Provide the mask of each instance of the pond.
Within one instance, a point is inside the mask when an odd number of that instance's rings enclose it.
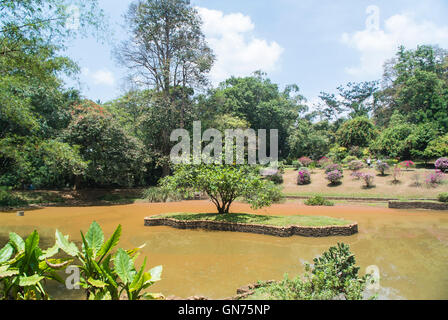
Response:
[[[9,232],[13,231],[23,236],[37,229],[41,234],[44,249],[54,243],[54,233],[56,228],[76,241],[80,241],[80,230],[86,231],[92,221],[97,221],[109,237],[119,223],[124,227],[120,247],[127,249],[147,243],[138,262],[142,262],[144,256],[148,257],[148,266],[164,265],[163,280],[151,288],[150,292],[161,292],[166,296],[173,295],[184,297],[199,295],[220,299],[235,295],[237,288],[261,280],[280,280],[286,272],[293,276],[303,272],[303,262],[308,262],[338,242],[349,243],[363,274],[368,266],[374,265],[379,268],[381,279],[380,299],[448,299],[448,212],[395,210],[377,207],[340,205],[335,207],[307,207],[293,201],[275,205],[267,209],[252,211],[247,204],[235,203],[231,212],[289,215],[305,214],[341,218],[359,223],[359,234],[350,237],[308,238],[299,237],[279,238],[264,235],[172,229],[167,227],[144,227],[144,218],[155,214],[174,212],[214,212],[214,206],[207,201],[187,201],[179,203],[155,204],[139,204],[105,207],[54,207],[26,212],[25,217],[18,217],[13,213],[0,213],[0,245],[4,246]],[[61,286],[52,286],[50,291],[56,299],[84,299],[81,291],[69,291]]]

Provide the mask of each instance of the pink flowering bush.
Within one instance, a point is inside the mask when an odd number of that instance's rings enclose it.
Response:
[[[444,180],[445,179],[445,175],[442,171],[437,169],[436,171],[432,173],[427,175],[426,180],[426,184],[431,187],[436,187],[441,184]]]
[[[327,173],[326,179],[330,181],[332,185],[336,185],[336,184],[340,183],[343,177],[343,173],[338,170],[334,170]]]
[[[405,161],[404,161],[399,164],[404,168],[406,168],[406,170],[410,170],[408,169],[415,167],[415,163],[413,161],[409,160]]]
[[[448,158],[442,157],[444,158],[439,158],[435,163],[435,165],[436,169],[441,170],[443,172],[447,172],[448,170]]]
[[[318,166],[322,168],[323,168],[329,164],[332,163],[332,160],[326,157],[322,157],[318,162]]]
[[[314,161],[308,157],[302,157],[299,159],[299,163],[300,162],[302,166],[307,167]]]
[[[298,171],[297,185],[306,185],[311,183],[311,176],[310,172],[306,169],[303,168]]]

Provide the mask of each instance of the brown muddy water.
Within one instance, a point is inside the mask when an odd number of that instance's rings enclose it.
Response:
[[[359,223],[359,234],[350,237],[308,238],[299,237],[283,238],[252,234],[173,229],[166,227],[144,227],[144,218],[155,214],[174,212],[215,212],[213,205],[207,201],[188,201],[179,203],[157,204],[140,204],[106,207],[76,207],[48,208],[26,212],[25,217],[18,217],[13,213],[0,213],[0,245],[4,246],[9,232],[13,231],[24,236],[36,229],[40,232],[44,249],[54,244],[54,233],[57,228],[76,242],[80,241],[80,230],[86,231],[92,221],[97,221],[109,237],[119,223],[124,227],[120,247],[127,249],[147,243],[141,255],[147,257],[149,266],[164,265],[163,280],[151,288],[150,292],[162,292],[165,296],[174,295],[184,297],[199,295],[220,299],[235,295],[236,288],[261,280],[280,280],[286,272],[293,276],[303,272],[303,262],[308,262],[338,242],[349,243],[363,274],[368,266],[374,265],[379,268],[381,279],[380,299],[448,299],[448,212],[396,210],[358,205],[329,207],[307,207],[293,201],[256,211],[251,210],[246,204],[235,204],[231,211],[238,212],[283,215],[317,215],[341,218]],[[55,299],[84,299],[81,291],[68,291],[62,285],[50,289]]]

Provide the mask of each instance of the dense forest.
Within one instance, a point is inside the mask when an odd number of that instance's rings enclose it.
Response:
[[[246,77],[231,77],[214,88],[207,78],[216,58],[201,31],[201,21],[195,9],[185,0],[136,1],[129,7],[125,21],[129,34],[128,40],[116,46],[114,53],[118,63],[128,69],[130,90],[115,100],[102,103],[86,100],[80,91],[66,86],[64,79],[77,76],[80,67],[63,53],[66,42],[75,37],[93,33],[100,37],[105,28],[99,21],[102,14],[96,1],[77,1],[80,11],[80,30],[66,29],[67,10],[63,0],[0,0],[0,185],[16,188],[41,188],[134,187],[155,185],[161,177],[170,174],[169,154],[174,143],[170,141],[170,133],[177,128],[192,130],[193,121],[201,120],[203,130],[210,128],[222,129],[232,128],[279,129],[279,155],[281,160],[289,164],[305,155],[316,161],[325,156],[339,162],[349,159],[391,159],[429,162],[448,154],[448,51],[426,43],[412,49],[400,47],[385,65],[383,79],[340,85],[333,93],[321,92],[319,104],[311,106],[300,92],[300,84],[281,87],[270,80],[267,74],[257,71]]]

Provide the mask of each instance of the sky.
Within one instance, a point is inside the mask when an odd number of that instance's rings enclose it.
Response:
[[[337,87],[346,83],[381,79],[383,63],[393,57],[400,44],[412,49],[421,44],[432,44],[448,49],[448,1],[444,0],[337,0],[192,0],[203,21],[203,31],[210,46],[218,59],[209,75],[213,86],[231,76],[248,76],[258,69],[266,72],[269,78],[281,88],[289,84],[297,84],[310,103],[316,103],[320,92],[335,92]],[[105,42],[91,37],[76,40],[69,44],[66,54],[79,64],[81,71],[78,82],[68,81],[66,85],[78,87],[84,96],[92,100],[105,102],[117,98],[125,92],[126,84],[125,80],[126,70],[116,62],[112,53],[114,47],[130,36],[125,29],[123,16],[132,0],[99,0],[100,7],[105,11],[109,34]]]

